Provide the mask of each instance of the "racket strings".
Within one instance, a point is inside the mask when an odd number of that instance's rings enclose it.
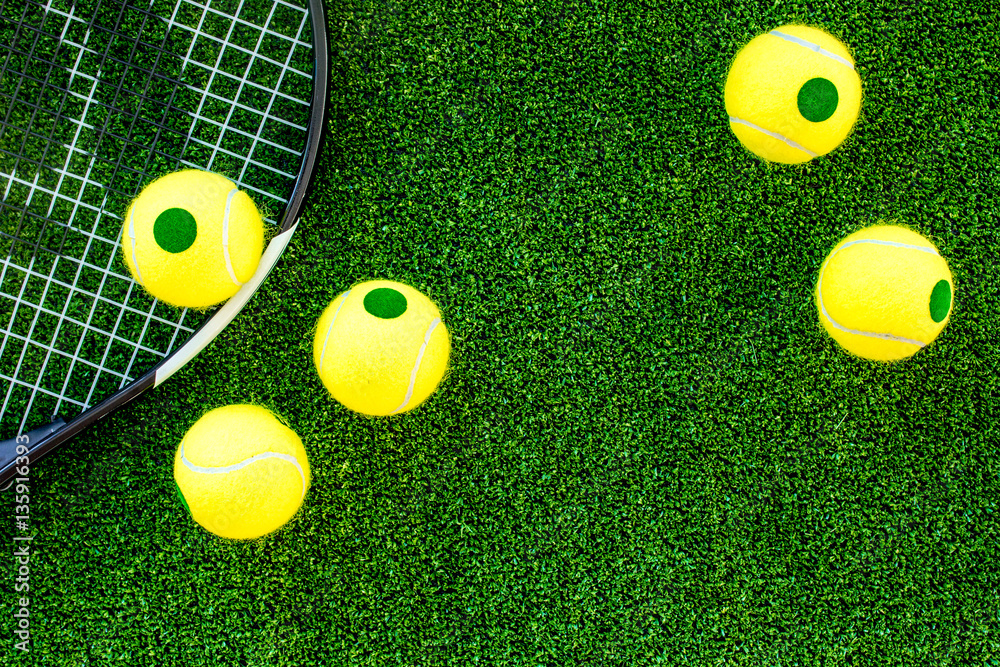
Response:
[[[266,214],[281,212],[294,186],[305,147],[312,89],[312,46],[306,7],[290,0],[256,2],[191,0],[0,0],[0,334],[0,439],[45,423],[56,414],[71,417],[121,390],[180,346],[210,314],[176,309],[156,302],[132,281],[120,257],[122,218],[130,200],[153,178],[185,166],[224,173],[252,196]]]

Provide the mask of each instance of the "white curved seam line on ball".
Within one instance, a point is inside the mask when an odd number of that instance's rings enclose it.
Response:
[[[181,459],[183,464],[192,472],[205,474],[224,474],[237,471],[253,463],[270,458],[277,458],[293,464],[299,472],[302,483],[302,498],[304,498],[306,491],[306,480],[304,471],[296,458],[284,453],[267,451],[229,466],[209,467],[199,466],[189,461],[184,454],[184,448],[182,443],[181,448]]]
[[[134,204],[129,213],[128,235],[131,241],[133,266],[134,266],[140,283],[143,282],[136,255],[137,245],[134,227]]]
[[[830,58],[848,67],[853,70],[855,65],[841,56],[827,50],[808,40],[775,30],[771,30],[770,34],[808,49],[816,53]]]
[[[233,199],[240,190],[234,188],[229,193],[227,197],[223,222],[222,235],[222,240],[223,252],[227,270],[232,280],[238,288],[244,284],[237,279],[232,263],[229,250],[229,226],[231,203]]]
[[[346,291],[343,296],[343,297],[331,321],[325,336],[319,364],[319,368],[322,369],[328,342],[333,328],[340,311],[342,308],[351,290]]]
[[[819,155],[813,152],[788,138],[778,133],[767,130],[749,121],[736,117],[730,116],[730,122],[743,124],[751,128],[781,141],[793,148],[801,151],[807,154],[811,157],[816,157]]]
[[[876,239],[859,239],[842,245],[833,253],[827,259],[822,266],[817,288],[818,299],[821,312],[828,322],[837,329],[843,332],[852,334],[915,345],[921,348],[927,346],[923,342],[885,333],[871,332],[850,329],[842,325],[831,317],[825,308],[822,292],[822,277],[828,264],[836,254],[845,248],[860,244],[871,244],[903,249],[912,249],[930,253],[934,255],[938,255],[937,251],[933,248]]]
[[[409,383],[405,397],[401,405],[389,414],[394,414],[404,409],[411,399],[419,368],[422,362],[422,358],[429,343],[433,332],[437,325],[441,322],[440,318],[435,318],[430,324],[418,353],[413,369],[412,369]]]

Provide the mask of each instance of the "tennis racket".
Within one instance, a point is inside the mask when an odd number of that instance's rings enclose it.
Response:
[[[91,424],[164,381],[196,355],[235,317],[276,263],[293,234],[314,171],[322,135],[329,82],[329,52],[322,0],[0,0],[0,381],[0,487],[15,476],[20,453],[32,463]],[[121,254],[122,218],[130,201],[153,179],[184,167],[220,172],[250,194],[274,229],[254,277],[224,304],[208,312],[179,309],[158,302],[131,279]]]

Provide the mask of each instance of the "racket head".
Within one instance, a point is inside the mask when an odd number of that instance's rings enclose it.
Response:
[[[236,315],[274,265],[294,231],[315,170],[325,122],[330,72],[325,16],[321,0],[53,0],[0,1],[0,262],[0,439],[0,485],[15,475],[16,444],[26,442],[33,461],[168,377],[201,350]],[[121,221],[128,204],[150,180],[180,168],[199,168],[222,173],[251,195],[265,214],[272,237],[255,277],[223,306],[203,313],[158,303],[133,281],[121,258]]]

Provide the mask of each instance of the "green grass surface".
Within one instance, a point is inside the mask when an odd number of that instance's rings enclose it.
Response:
[[[316,187],[283,261],[231,327],[175,377],[36,465],[32,483],[31,654],[15,652],[11,613],[4,613],[2,664],[77,665],[1000,665],[998,476],[1000,331],[998,106],[1000,25],[993,3],[941,0],[904,9],[891,2],[803,3],[361,3],[329,3],[334,74],[330,124]],[[802,167],[770,166],[744,151],[728,128],[721,95],[729,60],[753,35],[791,21],[824,26],[852,47],[865,91],[858,128],[841,148]],[[840,238],[878,220],[899,220],[933,239],[955,273],[957,305],[938,341],[906,362],[885,366],[846,355],[821,329],[810,298],[821,260]],[[429,402],[405,416],[372,420],[348,412],[327,395],[311,364],[312,328],[328,301],[355,282],[374,277],[407,282],[436,300],[454,339],[451,373]],[[315,476],[303,509],[283,531],[250,543],[225,542],[194,525],[173,492],[172,459],[184,431],[207,409],[240,402],[261,403],[284,416],[304,440]],[[14,558],[7,555],[5,609],[15,609]],[[4,520],[0,540],[11,546],[14,526]]]

